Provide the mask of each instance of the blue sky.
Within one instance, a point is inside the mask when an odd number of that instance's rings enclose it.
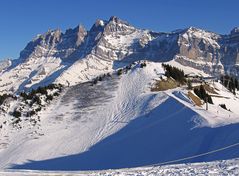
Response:
[[[108,19],[114,15],[119,17],[127,21],[137,27],[150,29],[156,31],[170,31],[181,28],[192,26],[203,28],[207,30],[214,31],[223,34],[229,33],[232,28],[239,25],[239,13],[238,9],[239,5],[239,0],[152,0],[0,0],[0,58],[18,58],[20,52],[30,40],[40,33],[44,33],[49,29],[59,28],[64,30],[82,23],[88,30],[97,19]]]

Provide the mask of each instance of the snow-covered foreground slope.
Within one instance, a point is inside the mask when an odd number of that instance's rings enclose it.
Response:
[[[217,150],[238,143],[239,135],[239,118],[237,114],[224,110],[216,105],[210,105],[207,112],[204,107],[194,106],[191,100],[186,96],[187,90],[183,88],[178,88],[162,92],[151,92],[150,89],[155,79],[159,79],[165,73],[160,63],[156,63],[148,62],[146,67],[140,68],[139,64],[134,65],[132,69],[118,77],[115,73],[111,76],[107,76],[96,84],[88,83],[80,84],[65,89],[63,94],[44,110],[39,115],[40,121],[36,126],[31,127],[26,123],[22,122],[22,129],[15,130],[11,125],[5,126],[1,131],[0,167],[3,169],[9,168],[13,169],[42,170],[99,170],[138,167],[176,160],[201,154]],[[235,146],[210,154],[175,162],[176,163],[207,161],[236,158],[239,157],[239,145]],[[239,98],[234,97],[236,102]]]
[[[159,175],[163,176],[174,175],[174,176],[189,175],[193,176],[196,175],[222,176],[236,176],[239,174],[239,170],[238,159],[231,159],[233,160],[219,161],[205,163],[183,164],[163,166],[155,166],[138,168],[128,169],[111,170],[97,171],[44,171],[22,170],[10,170],[0,171],[1,175],[11,176],[12,175],[16,176],[35,175],[33,176],[42,175],[63,175],[61,176],[70,175],[74,175],[81,176],[85,175],[92,176],[102,176],[100,175],[109,176],[123,176],[121,175],[128,176],[154,176]]]

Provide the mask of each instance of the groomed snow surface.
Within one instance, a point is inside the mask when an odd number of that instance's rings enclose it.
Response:
[[[18,176],[22,176],[29,175],[36,176],[38,175],[45,176],[43,175],[50,176],[56,175],[67,176],[71,175],[82,176],[86,175],[91,176],[147,176],[154,176],[158,175],[163,176],[167,176],[171,175],[176,176],[184,175],[191,176],[200,175],[205,176],[203,175],[214,176],[236,176],[239,174],[239,170],[238,159],[232,159],[234,160],[220,161],[204,163],[183,164],[163,166],[159,166],[145,167],[129,169],[108,170],[98,171],[44,171],[22,170],[8,170],[0,172],[1,175],[12,176],[10,175]]]
[[[86,171],[90,174],[94,175],[121,175],[133,174],[138,175],[175,174],[197,174],[220,175],[233,173],[238,174],[237,160],[199,164],[180,165],[157,167],[145,167],[146,166],[198,155],[223,148],[221,151],[173,163],[207,162],[217,160],[231,159],[239,157],[239,145],[228,148],[224,148],[239,142],[239,113],[234,104],[239,102],[238,95],[234,96],[218,83],[214,84],[219,90],[221,98],[213,98],[215,105],[209,105],[209,112],[203,107],[196,107],[187,96],[187,88],[178,88],[162,92],[151,92],[150,88],[156,79],[160,79],[164,71],[160,63],[147,62],[147,67],[140,68],[139,64],[134,65],[131,70],[119,76],[115,74],[94,85],[90,83],[79,84],[66,89],[62,95],[52,104],[39,114],[41,120],[38,126],[34,128],[26,128],[15,131],[10,128],[4,128],[5,132],[1,134],[1,143],[6,143],[0,151],[0,168],[4,170],[9,169],[15,170],[15,174],[22,174],[20,170],[65,171]],[[90,170],[99,170],[129,168],[144,167],[143,168],[115,171],[90,172]],[[226,111],[217,105],[224,102],[231,111]],[[224,101],[224,96],[234,101]]]

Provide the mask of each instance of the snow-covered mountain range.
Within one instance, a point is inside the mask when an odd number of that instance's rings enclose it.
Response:
[[[235,27],[229,35],[222,35],[191,27],[186,29],[173,31],[168,33],[139,29],[116,17],[112,17],[108,20],[97,20],[89,31],[80,25],[63,33],[59,30],[54,30],[38,36],[29,43],[21,53],[19,59],[2,61],[0,65],[0,94],[9,93],[14,95],[7,98],[0,106],[0,169],[0,173],[15,174],[10,172],[16,170],[16,174],[22,174],[18,169],[29,170],[68,171],[118,169],[136,167],[155,166],[157,171],[153,170],[154,174],[167,173],[167,165],[161,172],[159,167],[160,163],[173,164],[177,163],[200,162],[238,158],[239,136],[239,91],[231,92],[218,80],[213,78],[225,73],[237,76],[238,69],[239,29]],[[206,81],[207,92],[212,98],[213,104],[208,104],[201,100],[192,89],[188,89],[186,85],[177,85],[171,89],[160,91],[152,91],[152,87],[159,81],[172,80],[166,77],[166,72],[162,62],[169,64],[183,70],[187,74],[196,74],[213,80]],[[230,173],[239,173],[235,163],[239,160],[235,159],[230,161],[222,161],[211,164],[206,164],[207,168],[214,168],[224,165]],[[180,168],[186,172],[193,171],[190,166],[181,166],[173,165],[171,169]],[[147,174],[147,167],[135,171]],[[47,85],[47,89],[30,90]],[[195,168],[204,168],[204,165],[191,165]],[[126,174],[134,170],[122,170]],[[197,81],[193,86],[200,86]],[[22,91],[32,92],[27,95]],[[89,172],[88,174],[102,174]]]
[[[238,75],[239,45],[239,35],[238,28],[234,28],[229,35],[221,35],[192,27],[182,30],[177,30],[169,33],[157,32],[136,28],[124,21],[116,17],[112,17],[107,21],[98,19],[88,32],[81,24],[73,29],[67,29],[64,33],[59,30],[51,30],[38,36],[30,42],[27,45],[20,54],[19,59],[1,63],[1,71],[0,92],[15,92],[28,88],[48,84],[52,82],[74,85],[78,83],[87,81],[103,73],[110,72],[119,67],[119,63],[130,63],[136,60],[149,60],[159,62],[174,60],[185,66],[192,67],[210,74],[216,75],[224,72]]]

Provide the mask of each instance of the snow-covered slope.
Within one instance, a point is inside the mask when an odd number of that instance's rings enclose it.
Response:
[[[46,85],[50,83],[46,81],[51,78],[56,72],[62,69],[66,66],[62,63],[61,59],[57,58],[47,57],[48,58],[42,57],[43,58],[34,59],[30,59],[26,62],[18,64],[17,66],[13,68],[9,71],[4,72],[0,75],[1,79],[1,83],[0,90],[2,93],[21,91],[26,90],[26,89],[38,84],[41,82],[40,86],[41,85]]]
[[[0,110],[0,168],[46,170],[96,170],[138,167],[175,160],[179,162],[193,162],[229,159],[239,157],[237,142],[239,135],[239,112],[237,107],[239,103],[238,92],[234,95],[229,92],[218,82],[210,83],[211,88],[216,91],[212,93],[213,105],[209,104],[207,111],[205,105],[198,106],[188,97],[189,91],[183,86],[170,90],[155,92],[150,91],[156,80],[164,79],[164,70],[160,62],[165,62],[182,69],[187,73],[192,73],[205,76],[214,76],[227,71],[237,75],[238,45],[238,30],[233,30],[231,34],[224,36],[192,27],[187,29],[166,33],[160,33],[139,29],[116,17],[111,17],[108,21],[98,20],[88,32],[80,25],[63,33],[59,30],[54,30],[38,36],[30,42],[21,53],[19,59],[0,63],[0,94],[9,93],[16,94],[6,99]],[[29,91],[40,86],[48,85],[52,83],[64,85],[63,92],[51,101],[46,101],[47,96],[41,95],[43,106],[37,113],[29,116],[26,110],[38,109],[18,94],[22,91]],[[24,112],[17,119],[12,116],[16,109]],[[202,157],[191,158],[191,157],[210,152]],[[220,104],[225,104],[230,111],[222,108]],[[54,94],[56,90],[51,90],[50,95]],[[209,151],[220,151],[215,154]],[[186,160],[179,160],[186,157],[190,158]],[[142,66],[141,63],[146,63],[146,67]]]
[[[137,175],[146,176],[150,175],[153,176],[161,175],[164,176],[172,175],[176,176],[187,175],[206,175],[219,176],[226,175],[235,176],[239,174],[238,159],[232,159],[232,160],[203,163],[185,164],[174,165],[162,166],[155,166],[138,168],[128,169],[109,170],[99,171],[49,171],[17,170],[10,170],[0,171],[1,175],[11,176],[12,175],[16,176],[35,175],[62,175],[67,175],[82,176],[86,175],[93,176],[102,176],[100,175],[109,176],[122,176],[120,175],[129,176],[139,176]]]
[[[44,110],[39,113],[40,120],[32,127],[23,117],[17,130],[8,122],[4,124],[1,130],[1,140],[0,163],[1,168],[47,170],[100,170],[104,169],[137,167],[165,162],[178,159],[192,156],[220,149],[238,142],[239,131],[238,125],[239,117],[233,113],[222,109],[215,105],[209,106],[209,111],[205,111],[203,107],[196,107],[186,95],[186,89],[182,88],[178,88],[162,92],[151,92],[150,89],[155,79],[159,79],[165,73],[160,63],[147,62],[147,66],[140,69],[140,64],[132,65],[132,68],[120,76],[116,74],[104,77],[103,81],[100,81],[96,84],[89,83],[79,84],[65,89],[63,94]],[[190,162],[207,161],[239,157],[238,148],[239,147],[235,146],[219,152],[201,157],[186,160],[180,162]],[[4,119],[9,119],[7,115]],[[218,113],[214,112],[217,108]],[[235,101],[239,101],[236,97]]]
[[[0,60],[0,72],[2,72],[8,68],[12,65],[12,63],[10,59],[3,59],[5,60]]]

